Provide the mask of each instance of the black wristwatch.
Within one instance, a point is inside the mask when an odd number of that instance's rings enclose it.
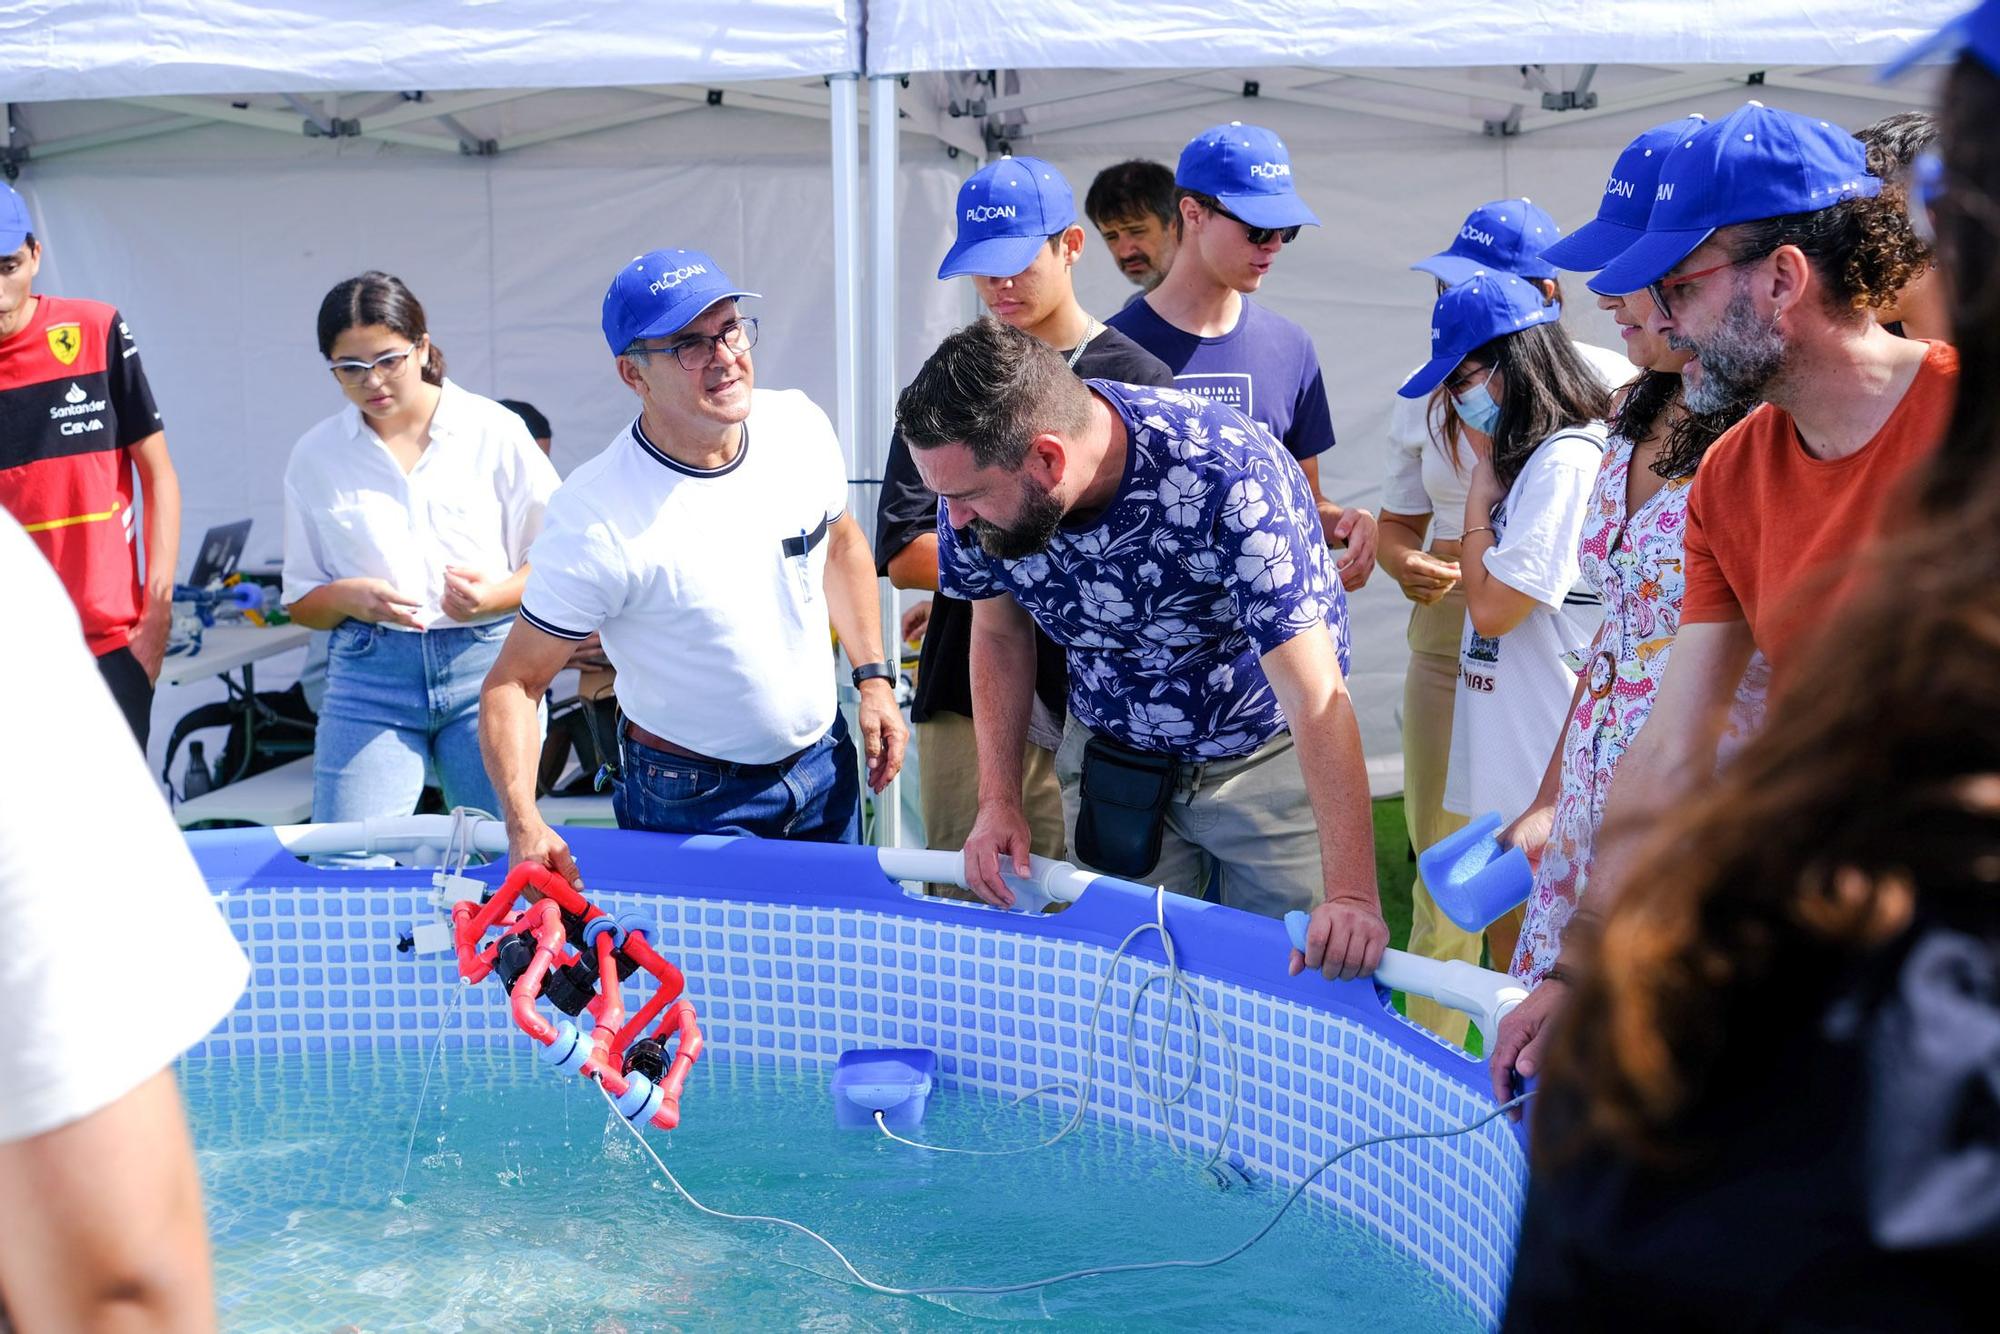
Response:
[[[852,681],[857,690],[867,680],[885,680],[893,686],[896,679],[896,672],[887,662],[874,662],[855,667],[852,672]]]

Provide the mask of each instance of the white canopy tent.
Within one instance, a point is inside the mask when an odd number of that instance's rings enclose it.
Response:
[[[1924,98],[1921,86],[1876,87],[1868,70],[1961,7],[1956,0],[1916,0],[1888,13],[1854,0],[1552,0],[1528,8],[1475,0],[1445,12],[1408,0],[1359,4],[1044,0],[950,6],[899,0],[698,0],[666,9],[605,0],[550,6],[527,0],[278,0],[29,0],[1,12],[7,158],[50,246],[42,288],[116,300],[138,333],[184,479],[189,543],[211,522],[251,515],[253,557],[277,554],[279,475],[293,439],[340,403],[319,364],[310,321],[327,286],[367,266],[400,272],[424,300],[455,378],[480,392],[532,400],[554,420],[560,468],[592,454],[630,415],[596,328],[603,282],[630,254],[659,245],[697,245],[761,292],[760,379],[808,389],[836,416],[858,480],[877,477],[896,389],[970,301],[932,276],[950,233],[956,183],[989,154],[1014,150],[1055,160],[1081,195],[1096,169],[1131,155],[1168,160],[1202,126],[1233,118],[1271,125],[1291,145],[1299,187],[1327,224],[1288,249],[1260,298],[1305,325],[1320,345],[1341,442],[1322,469],[1335,499],[1372,505],[1391,390],[1424,349],[1429,287],[1405,266],[1447,241],[1472,203],[1525,192],[1569,224],[1590,214],[1611,157],[1640,128],[1689,110],[1722,115],[1750,95],[1856,126]],[[1356,599],[1356,690],[1369,752],[1395,762],[1404,603],[1384,576]],[[1095,247],[1080,274],[1086,303],[1102,315],[1131,291]],[[1573,301],[1577,336],[1609,343],[1608,325]]]

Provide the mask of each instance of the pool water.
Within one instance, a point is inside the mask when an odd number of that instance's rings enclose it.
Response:
[[[1262,1243],[1220,1268],[1086,1279],[1022,1296],[885,1297],[851,1284],[828,1252],[787,1230],[708,1219],[676,1196],[594,1089],[536,1064],[525,1041],[506,1048],[441,1052],[419,1109],[426,1051],[366,1051],[253,1063],[189,1060],[181,1071],[211,1218],[218,1306],[229,1330],[385,1330],[934,1329],[1056,1321],[1081,1329],[1175,1326],[1437,1332],[1480,1329],[1480,1320],[1419,1262],[1323,1205],[1301,1200]],[[1215,1255],[1232,1247],[1270,1218],[1286,1191],[1269,1180],[1219,1190],[1199,1167],[1207,1146],[1179,1148],[1090,1123],[1048,1150],[997,1159],[927,1154],[834,1123],[825,1074],[705,1059],[689,1082],[681,1129],[646,1137],[694,1196],[716,1209],[793,1217],[826,1235],[870,1278],[897,1286],[1012,1282],[1094,1264]],[[1037,1142],[1064,1123],[1066,1106],[1010,1106],[995,1096],[941,1087],[917,1139],[984,1148]]]

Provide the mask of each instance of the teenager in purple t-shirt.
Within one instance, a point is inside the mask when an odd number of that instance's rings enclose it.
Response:
[[[1300,326],[1250,302],[1281,247],[1318,219],[1293,190],[1288,151],[1273,131],[1235,122],[1199,133],[1183,150],[1175,173],[1180,241],[1171,269],[1158,288],[1113,316],[1108,324],[1166,363],[1175,374],[1176,386],[1234,408],[1269,429],[1302,465],[1328,542],[1348,548],[1337,563],[1342,582],[1350,590],[1363,586],[1374,567],[1376,536],[1373,515],[1326,500],[1320,490],[1317,456],[1334,446],[1334,436],[1323,377],[1310,336]]]

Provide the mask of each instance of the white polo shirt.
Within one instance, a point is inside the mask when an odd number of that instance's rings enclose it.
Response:
[[[540,529],[544,508],[561,481],[516,414],[492,400],[465,390],[446,379],[431,423],[430,442],[408,475],[352,404],[313,427],[295,445],[284,476],[285,532],[282,600],[289,605],[320,586],[343,578],[381,577],[421,606],[415,614],[425,628],[449,621],[441,610],[446,566],[461,566],[503,579],[519,568]]]
[[[0,987],[14,1038],[0,1044],[0,1143],[39,1135],[108,1107],[171,1064],[232,1009],[248,978],[247,961],[209,892],[86,645],[73,603],[39,549],[10,516],[0,510],[0,584],[8,589],[12,622],[25,629],[0,656],[0,697],[18,702],[8,718],[7,761],[0,765],[0,920],[8,924],[0,959]]]
[[[847,473],[836,435],[825,413],[802,392],[757,389],[736,459],[710,472],[689,468],[656,447],[636,420],[601,453],[574,471],[549,504],[544,530],[533,547],[522,618],[548,634],[575,640],[599,631],[605,654],[617,669],[619,703],[638,726],[701,754],[739,763],[773,763],[813,743],[833,724],[836,706],[830,625],[823,586],[830,526],[846,512]]]

